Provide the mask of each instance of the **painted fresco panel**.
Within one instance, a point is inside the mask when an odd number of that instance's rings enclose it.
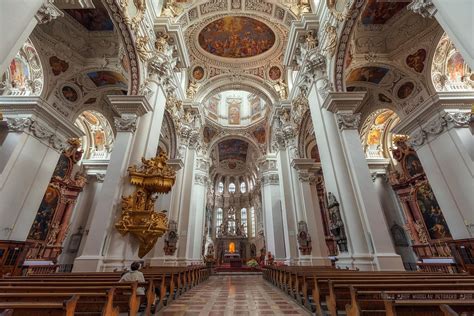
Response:
[[[198,37],[199,45],[206,51],[217,56],[231,58],[243,58],[255,56],[269,50],[275,44],[275,33],[265,24],[252,18],[235,16],[227,16],[212,22],[205,27],[200,33]]]
[[[109,71],[97,71],[93,72],[87,73],[87,75],[94,83],[97,87],[101,87],[105,86],[112,85],[118,86],[124,89],[127,89],[127,82],[123,75],[115,72]]]
[[[94,1],[95,9],[69,9],[63,10],[68,14],[87,29],[89,31],[113,31],[113,23],[108,14],[107,11],[102,4],[101,1]]]
[[[362,24],[366,25],[377,24],[385,24],[389,20],[396,14],[403,9],[408,5],[407,1],[403,2],[387,1],[373,0],[369,0],[361,16],[361,20]]]
[[[225,140],[218,144],[219,154],[219,161],[223,161],[229,159],[239,160],[245,162],[247,157],[248,143],[244,141],[236,139],[232,139],[230,140]]]
[[[363,67],[355,69],[351,72],[347,79],[347,83],[354,82],[368,82],[376,84],[379,84],[388,72],[389,70],[388,68],[380,67],[375,67],[371,66],[369,67]]]
[[[429,184],[425,183],[417,188],[416,195],[417,203],[421,213],[430,237],[432,239],[438,239],[451,238],[451,234],[441,209],[431,188]]]
[[[48,186],[47,190],[40,205],[39,209],[29,233],[28,239],[39,240],[45,240],[47,236],[50,224],[54,214],[59,202],[59,193],[54,187]]]
[[[232,125],[240,125],[240,110],[242,102],[243,101],[239,98],[228,98],[226,99],[228,106],[228,123]]]

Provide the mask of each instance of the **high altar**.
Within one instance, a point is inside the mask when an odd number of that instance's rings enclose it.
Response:
[[[233,267],[240,267],[243,261],[245,262],[249,257],[248,252],[249,251],[248,238],[244,230],[244,228],[239,219],[236,218],[235,210],[231,206],[227,212],[227,216],[218,228],[217,239],[217,262],[220,264],[229,264]]]

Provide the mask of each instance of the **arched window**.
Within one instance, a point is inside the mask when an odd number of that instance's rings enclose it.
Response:
[[[249,191],[252,191],[254,187],[253,182],[253,181],[251,178],[249,181]]]
[[[224,186],[223,182],[219,182],[218,187],[218,191],[219,193],[223,193],[224,191]]]
[[[241,193],[245,193],[247,190],[245,182],[241,182],[240,187],[240,189]]]
[[[242,208],[241,211],[241,223],[243,227],[243,230],[246,236],[248,233],[248,229],[247,214],[247,210],[246,208]]]
[[[230,193],[235,193],[236,189],[236,187],[234,183],[230,183],[228,189]]]
[[[251,237],[255,237],[256,233],[256,224],[255,211],[254,207],[251,207],[250,212],[251,230]]]
[[[223,212],[222,208],[218,208],[216,211],[216,237],[218,234],[220,225],[222,224],[223,220]]]

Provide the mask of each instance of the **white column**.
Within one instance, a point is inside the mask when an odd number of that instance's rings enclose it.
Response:
[[[339,128],[340,138],[345,156],[347,166],[352,184],[353,191],[356,199],[360,214],[365,224],[368,239],[373,249],[375,261],[379,270],[400,270],[404,268],[400,256],[396,254],[393,245],[380,201],[376,198],[377,194],[373,185],[358,131],[360,120],[360,113],[353,113],[354,110],[359,107],[365,96],[365,93],[334,93],[330,92],[324,106],[329,110],[336,113],[335,117]]]
[[[432,189],[441,208],[449,228],[454,239],[469,238],[473,237],[473,233],[467,227],[474,224],[474,166],[473,159],[470,153],[474,144],[474,138],[469,129],[470,107],[474,100],[462,98],[447,99],[450,97],[441,95],[433,100],[429,100],[422,110],[409,117],[403,118],[396,128],[396,132],[410,135],[410,143],[417,153]],[[427,123],[420,126],[418,122],[422,120]],[[455,111],[448,108],[457,107]]]
[[[168,220],[171,221],[179,222],[179,215],[180,211],[179,204],[179,199],[182,183],[182,169],[184,165],[182,159],[170,159],[166,164],[176,171],[176,180],[171,192],[159,198],[156,204],[156,210],[167,210]],[[165,255],[164,248],[164,241],[166,234],[163,237],[159,238],[154,248],[153,254],[149,261],[150,266],[177,265],[177,251],[172,255]]]
[[[117,213],[120,212],[120,196],[128,177],[126,171],[130,163],[131,152],[136,129],[140,122],[140,117],[151,109],[144,97],[129,96],[129,101],[125,103],[123,97],[117,105],[111,102],[115,109],[121,116],[115,119],[115,124],[117,133],[103,185],[100,193],[100,197],[92,213],[92,219],[87,238],[81,256],[76,259],[74,265],[74,271],[99,271],[102,267],[104,257],[107,252],[107,245],[112,234],[113,222]],[[123,260],[123,253],[118,253],[122,250],[119,246],[116,251],[112,246],[113,253],[109,254],[107,260],[112,259]]]
[[[66,138],[78,137],[83,133],[54,109],[37,97],[0,97],[0,110],[4,115],[7,122],[8,133],[2,144],[0,152],[0,210],[0,239],[24,241],[27,237],[62,150],[67,147]]]
[[[336,198],[340,205],[341,216],[343,221],[347,238],[348,252],[339,254],[337,265],[341,267],[356,267],[362,270],[371,270],[375,269],[372,255],[369,251],[368,243],[366,237],[365,228],[360,216],[356,198],[354,194],[350,179],[351,179],[346,163],[344,152],[340,140],[338,128],[333,114],[322,107],[323,100],[317,92],[316,88],[313,84],[308,96],[308,100],[319,150],[321,161],[327,192],[331,192]]]
[[[471,68],[474,68],[474,23],[472,17],[474,14],[474,2],[471,0],[457,0],[454,2],[450,0],[414,0],[409,6],[410,9],[426,18],[430,18],[434,16],[443,29],[448,35],[456,47],[461,53],[464,59]]]
[[[264,228],[266,243],[266,248],[267,252],[271,252],[276,261],[285,261],[289,256],[289,251],[288,247],[289,243],[289,236],[288,231],[284,225],[283,214],[281,199],[281,192],[279,184],[280,181],[278,173],[276,169],[276,163],[275,159],[267,159],[267,160],[262,167],[261,193],[262,191],[262,211],[264,219]]]
[[[299,261],[301,265],[331,265],[331,261],[328,257],[328,251],[325,240],[325,236],[321,212],[317,195],[313,196],[310,183],[311,175],[310,169],[314,168],[316,164],[313,159],[293,159],[292,166],[298,172],[297,195],[295,196],[296,200],[300,201],[300,210],[298,213],[298,222],[302,221],[306,222],[311,239],[311,244],[312,250],[310,255],[303,255],[300,253]]]
[[[279,182],[281,194],[282,217],[285,234],[288,234],[288,239],[285,244],[287,257],[284,263],[291,264],[296,264],[298,261],[299,255],[297,239],[297,214],[298,209],[296,203],[294,189],[295,191],[295,184],[293,180],[293,171],[290,165],[291,157],[289,148],[282,147],[277,153],[277,168],[280,181]]]

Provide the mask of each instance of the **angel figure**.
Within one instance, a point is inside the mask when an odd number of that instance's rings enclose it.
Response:
[[[173,18],[179,16],[183,11],[183,10],[175,0],[168,0],[166,5],[162,10],[162,16],[169,17]]]
[[[187,96],[192,99],[196,94],[198,90],[199,86],[195,81],[190,81],[187,91]]]

